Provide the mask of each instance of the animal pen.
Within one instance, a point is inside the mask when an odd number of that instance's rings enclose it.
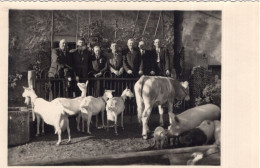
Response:
[[[99,78],[80,78],[80,81],[70,80],[66,78],[48,78],[47,73],[50,64],[49,51],[57,46],[60,39],[66,38],[70,48],[74,48],[77,40],[80,36],[84,36],[92,43],[99,43],[103,49],[108,49],[108,38],[116,39],[119,45],[124,46],[127,38],[132,38],[144,40],[151,46],[153,38],[164,38],[163,45],[170,48],[171,64],[176,70],[177,79],[181,81],[189,81],[191,102],[183,102],[180,107],[175,107],[174,113],[179,113],[196,105],[196,98],[201,97],[206,86],[211,84],[215,75],[221,76],[221,70],[220,61],[216,67],[214,60],[220,51],[221,19],[215,16],[221,16],[221,12],[217,11],[208,12],[198,11],[113,11],[38,11],[23,11],[22,17],[29,18],[20,21],[20,12],[13,10],[10,15],[10,36],[10,40],[18,39],[16,34],[33,34],[29,32],[19,32],[13,24],[22,24],[27,21],[29,25],[35,25],[39,32],[28,41],[40,40],[40,42],[32,46],[32,50],[38,53],[29,53],[34,56],[40,53],[44,56],[39,59],[44,65],[37,65],[37,56],[34,66],[41,68],[34,71],[28,72],[29,85],[33,86],[37,95],[45,100],[50,101],[58,97],[71,98],[81,96],[76,83],[89,81],[87,88],[86,96],[92,96],[97,97],[103,95],[105,89],[115,90],[112,96],[120,96],[123,90],[127,87],[132,91],[138,78],[113,77],[109,71]],[[193,152],[206,152],[212,145],[157,150],[153,149],[153,138],[144,141],[141,136],[141,127],[137,119],[137,107],[135,98],[125,100],[125,130],[119,129],[119,135],[115,136],[112,130],[108,132],[104,129],[94,129],[91,135],[76,132],[75,116],[69,117],[72,134],[72,144],[63,144],[59,147],[53,146],[56,139],[53,128],[45,125],[46,134],[35,138],[36,124],[32,120],[31,107],[8,108],[8,140],[9,144],[8,155],[8,162],[10,166],[72,165],[186,165],[188,160],[193,159]],[[202,165],[220,165],[220,152],[213,152],[198,163]],[[159,125],[159,113],[155,107],[149,121],[151,132]],[[27,55],[28,49],[21,44],[22,50],[16,48],[10,44],[10,55]],[[221,105],[219,95],[211,97],[216,104]],[[169,118],[166,109],[164,113],[165,126],[169,124]],[[34,20],[44,20],[40,24],[29,24]],[[44,36],[51,35],[47,40],[36,36],[40,34]],[[105,18],[109,15],[119,17],[113,20]],[[19,68],[20,61],[10,67]],[[201,42],[202,49],[197,49],[197,42]],[[59,16],[66,16],[64,20],[59,20]],[[25,30],[35,30],[33,26]],[[215,55],[209,55],[213,49]],[[72,29],[72,33],[64,32]],[[205,37],[199,37],[206,32]],[[20,36],[21,41],[26,37]],[[67,18],[67,23],[64,23]]]

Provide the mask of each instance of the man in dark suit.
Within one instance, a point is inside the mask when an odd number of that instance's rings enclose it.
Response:
[[[112,74],[114,74],[116,76],[120,76],[122,75],[124,71],[123,66],[123,60],[121,52],[120,53],[117,49],[117,44],[116,42],[112,42],[111,45],[110,50],[111,48],[111,52],[108,52],[107,55],[107,60],[108,68]]]
[[[76,76],[76,79],[78,82],[79,78],[87,78],[90,68],[89,69],[90,61],[90,56],[91,56],[89,51],[88,50],[87,46],[85,44],[85,39],[83,38],[79,38],[77,42],[77,48],[75,49],[70,50],[70,51],[72,58],[71,57],[72,62],[72,66]]]
[[[138,76],[143,74],[143,71],[141,63],[141,56],[140,52],[136,49],[135,49],[133,45],[134,45],[134,41],[133,39],[129,39],[127,43],[128,47],[123,53],[123,65],[126,72],[129,76],[132,75],[134,77],[138,77]]]
[[[92,57],[91,62],[92,66],[91,75],[94,77],[99,77],[103,75],[103,74],[107,69],[107,64],[105,56],[104,57],[101,53],[100,47],[98,46],[94,46],[94,55]]]
[[[153,63],[155,67],[155,74],[159,76],[170,76],[170,66],[169,53],[167,49],[162,47],[159,39],[155,39],[154,42],[154,49],[151,51],[153,56]]]
[[[145,45],[144,41],[140,41],[138,45],[142,60],[141,66],[142,64],[143,74],[146,75],[155,75],[154,63],[152,61],[152,56],[151,51],[144,49],[146,48]]]
[[[51,58],[51,65],[48,73],[48,77],[53,78],[59,78],[68,77],[72,75],[71,71],[72,69],[70,63],[71,65],[71,61],[69,56],[69,52],[67,48],[66,40],[65,39],[61,39],[59,43],[59,48],[52,49]]]

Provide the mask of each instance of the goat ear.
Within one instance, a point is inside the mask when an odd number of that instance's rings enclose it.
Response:
[[[88,85],[88,79],[86,82],[86,85]]]
[[[23,89],[25,89],[27,88],[23,86]]]
[[[126,89],[128,89],[128,86],[126,86]]]

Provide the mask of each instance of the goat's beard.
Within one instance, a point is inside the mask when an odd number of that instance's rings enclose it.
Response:
[[[30,103],[30,98],[29,97],[25,97],[25,102],[24,103],[28,106]]]

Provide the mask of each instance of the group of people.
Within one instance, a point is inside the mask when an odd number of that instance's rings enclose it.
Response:
[[[110,71],[113,77],[125,75],[127,77],[133,77],[137,78],[144,75],[171,76],[171,70],[169,57],[169,53],[167,49],[162,47],[159,39],[154,39],[154,48],[151,50],[147,50],[146,46],[144,41],[139,41],[138,48],[134,48],[134,40],[130,38],[127,42],[127,49],[120,51],[116,42],[111,42],[110,49],[112,50],[105,52],[101,52],[101,48],[97,45],[92,48],[87,47],[84,37],[77,40],[77,45],[76,49],[68,50],[65,38],[59,41],[59,47],[52,50],[51,57],[51,65],[48,73],[48,77],[53,78],[75,77],[76,81],[80,78],[88,78],[99,77],[103,76],[105,71]]]

